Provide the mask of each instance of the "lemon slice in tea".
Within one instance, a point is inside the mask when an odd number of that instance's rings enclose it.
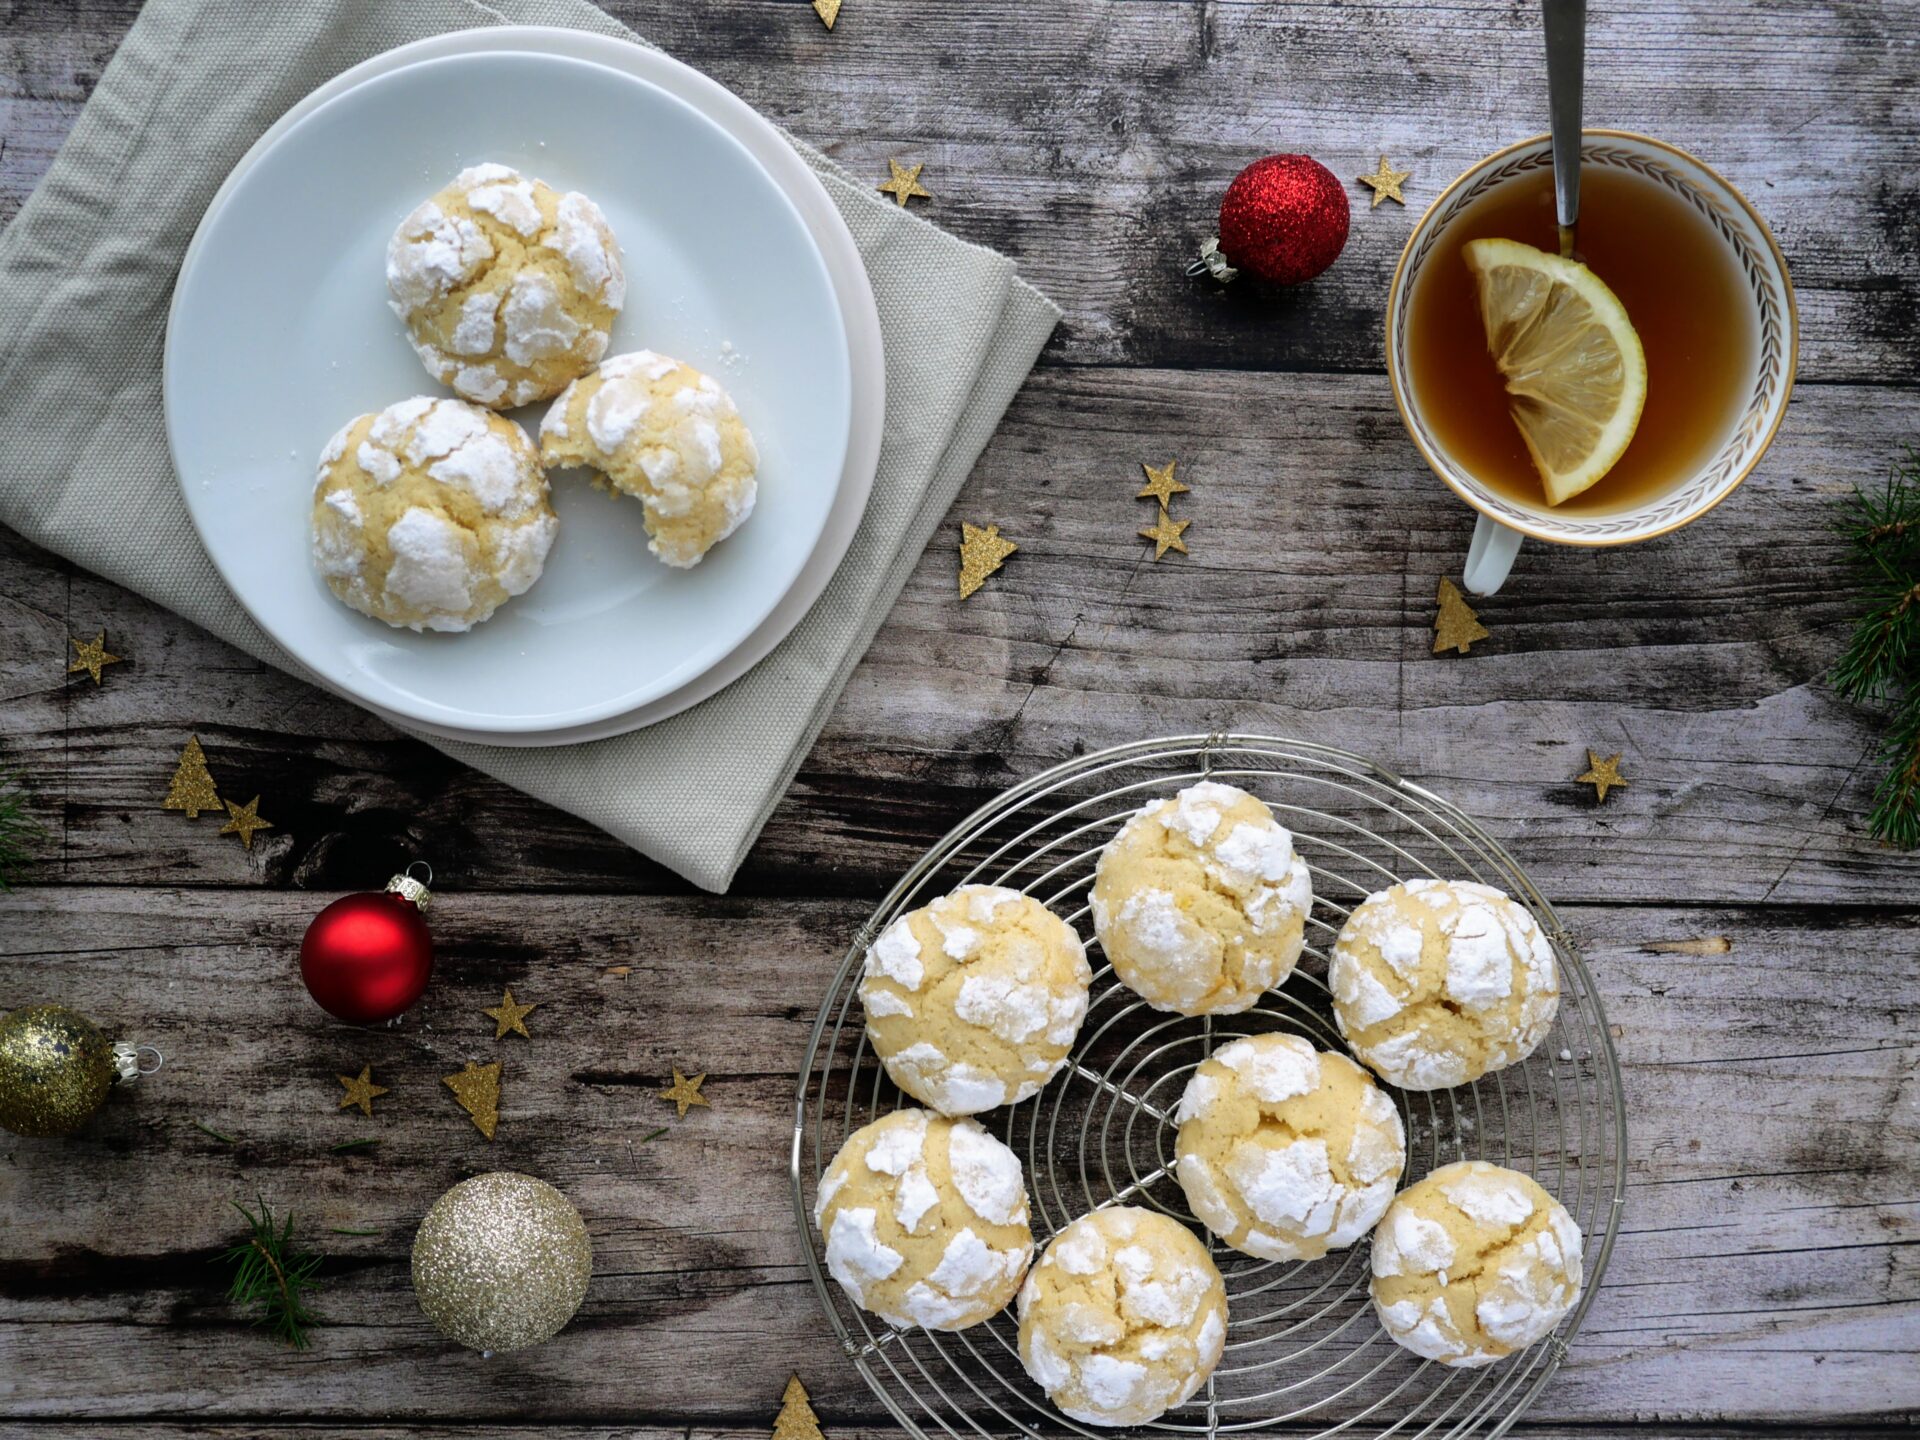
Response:
[[[1463,246],[1464,257],[1475,278],[1489,349],[1506,384],[1511,412],[1544,483],[1549,505],[1557,505],[1595,485],[1619,459],[1633,438],[1645,401],[1647,374],[1643,348],[1623,305],[1606,284],[1583,264],[1505,239],[1478,239]]]

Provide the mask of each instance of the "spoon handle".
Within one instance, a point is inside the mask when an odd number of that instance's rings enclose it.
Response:
[[[1542,0],[1548,79],[1557,220],[1563,231],[1570,231],[1578,219],[1586,0]]]

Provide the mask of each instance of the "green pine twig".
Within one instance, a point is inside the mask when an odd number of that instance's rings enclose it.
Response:
[[[29,794],[19,776],[12,774],[0,774],[0,892],[7,892],[22,879],[25,871],[33,862],[37,850],[47,839],[47,830],[28,811]]]
[[[1831,678],[1837,691],[1851,701],[1890,703],[1892,710],[1878,758],[1885,768],[1868,819],[1873,835],[1903,848],[1920,847],[1920,453],[1910,448],[1879,489],[1856,491],[1835,528],[1851,545],[1866,609],[1834,665]]]
[[[236,1201],[229,1201],[248,1223],[248,1237],[218,1258],[237,1267],[227,1297],[232,1304],[261,1307],[262,1313],[255,1323],[266,1326],[284,1343],[295,1350],[309,1348],[308,1328],[318,1319],[306,1302],[305,1293],[313,1287],[322,1258],[299,1250],[293,1243],[293,1217],[290,1212],[277,1229],[273,1215],[263,1198],[257,1198],[257,1215]]]

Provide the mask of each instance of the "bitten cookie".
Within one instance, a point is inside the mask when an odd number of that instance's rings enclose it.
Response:
[[[1558,980],[1553,949],[1527,909],[1494,888],[1476,883],[1415,879],[1371,895],[1353,910],[1333,949],[1328,970],[1338,1026],[1357,1057],[1389,1082],[1406,1089],[1434,1090],[1463,1084],[1527,1058],[1547,1034],[1557,1013]]]
[[[318,570],[333,593],[353,609],[391,625],[415,630],[464,631],[489,618],[506,599],[523,593],[539,578],[559,527],[533,446],[519,427],[496,415],[457,400],[416,397],[356,418],[331,438],[320,460],[311,517],[312,552]]]
[[[1176,1174],[1196,1217],[1228,1245],[1256,1258],[1305,1261],[1353,1244],[1375,1226],[1389,1204],[1406,1159],[1403,1124],[1394,1105],[1361,1068],[1343,1055],[1319,1051],[1299,1036],[1276,1033],[1232,1041],[1201,1064],[1190,1078],[1177,1111]]]
[[[1373,1241],[1371,1295],[1382,1324],[1396,1342],[1420,1356],[1455,1367],[1477,1367],[1522,1349],[1547,1335],[1578,1300],[1582,1285],[1582,1234],[1564,1207],[1528,1176],[1484,1162],[1470,1161],[1444,1166],[1409,1188],[1392,1203]]]
[[[969,884],[897,919],[869,948],[859,992],[866,1013],[868,1034],[889,1074],[902,1090],[947,1115],[972,1114],[1024,1100],[1038,1092],[1063,1066],[1087,1011],[1091,972],[1078,934],[1040,902],[1008,888]]]
[[[1034,1255],[1023,1170],[1017,1155],[972,1120],[950,1120],[916,1108],[895,1112],[856,1131],[843,1145],[823,1175],[813,1211],[825,1245],[827,1267],[854,1303],[901,1328],[961,1330],[998,1313],[1013,1297]]]
[[[472,165],[404,219],[388,244],[386,274],[391,306],[407,325],[412,345],[428,372],[469,401],[499,409],[549,398],[596,363],[607,350],[611,325],[625,304],[626,284],[618,244],[597,205],[578,191],[562,194],[501,164]]]
[[[640,500],[651,551],[666,564],[689,569],[749,518],[756,502],[758,453],[751,435],[728,393],[712,378],[679,361],[644,350],[608,358],[595,371],[570,385],[547,412],[541,427],[542,458],[548,467],[585,466],[597,472],[603,489]]]
[[[1291,973],[1303,948],[1305,922],[1313,901],[1308,869],[1294,851],[1291,835],[1257,797],[1229,785],[1203,781],[1138,811],[1102,851],[1089,900],[1097,935],[1117,977],[1155,1008],[1190,1015],[1243,1012]]]
[[[1085,1215],[1058,1232],[1030,1273],[1019,1294],[1019,1355],[1028,1374],[1069,1418],[1099,1427],[1144,1424],[1188,1400],[1213,1372],[1224,1350],[1227,1316],[1224,1283],[1200,1239],[1168,1216],[1136,1207],[1114,1207]]]

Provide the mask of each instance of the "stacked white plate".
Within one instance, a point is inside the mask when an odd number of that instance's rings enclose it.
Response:
[[[567,29],[500,27],[441,36],[393,50],[344,73],[293,107],[243,158],[213,199],[183,262],[170,316],[163,375],[168,436],[189,512],[218,570],[248,613],[317,682],[408,728],[455,740],[525,746],[565,744],[623,733],[678,713],[736,680],[778,644],[824,591],[858,527],[875,474],[884,412],[884,364],[875,302],[852,237],[816,175],[771,125],[724,87],[656,51]],[[438,394],[385,301],[384,248],[399,219],[466,165],[496,160],[596,200],[621,241],[630,288],[609,352],[654,348],[711,373],[733,394],[762,452],[756,515],[692,571],[673,571],[648,554],[637,502],[612,500],[574,475],[555,480],[560,535],[541,582],[468,635],[419,635],[358,616],[332,597],[309,560],[309,519],[316,460],[329,435],[350,418],[414,394]]]

